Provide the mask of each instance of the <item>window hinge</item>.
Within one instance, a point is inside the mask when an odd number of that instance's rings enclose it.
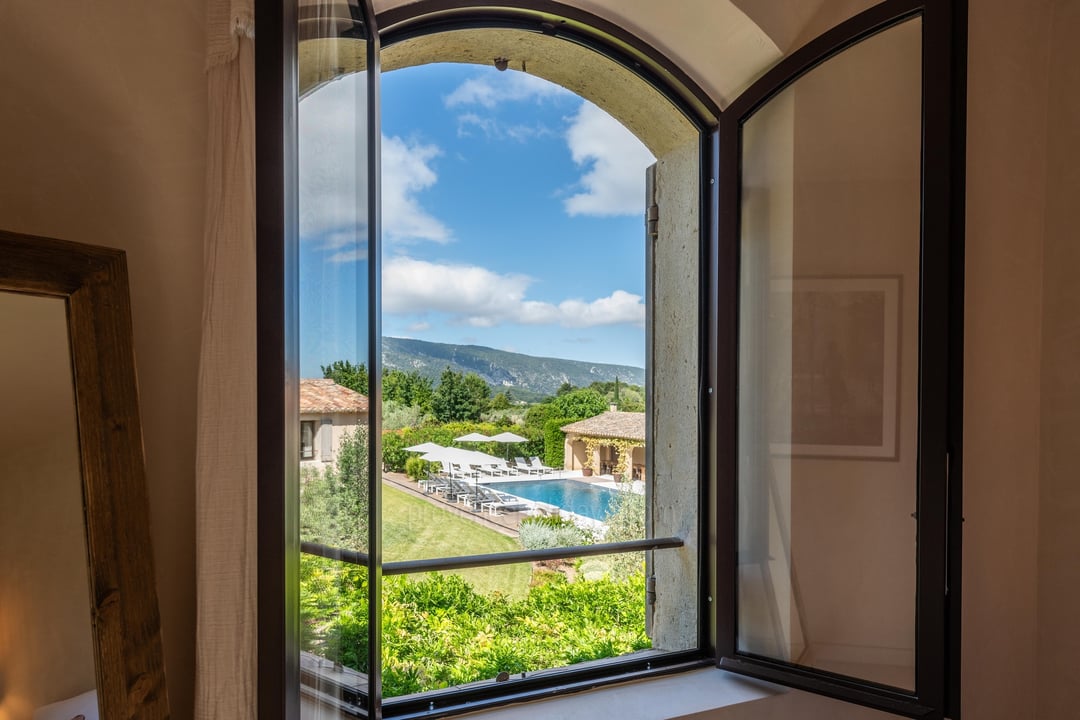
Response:
[[[659,213],[658,204],[654,203],[648,206],[646,214],[646,220],[647,232],[650,238],[654,241],[658,238],[658,223]]]

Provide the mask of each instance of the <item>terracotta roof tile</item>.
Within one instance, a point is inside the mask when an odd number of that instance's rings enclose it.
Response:
[[[302,414],[329,413],[358,413],[367,412],[369,408],[368,397],[343,386],[338,385],[331,379],[300,379],[299,409]]]
[[[569,424],[561,428],[564,432],[602,438],[612,438],[645,441],[645,413],[608,411],[599,415]]]

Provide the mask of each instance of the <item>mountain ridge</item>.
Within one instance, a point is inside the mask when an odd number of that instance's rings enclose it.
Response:
[[[408,372],[414,370],[437,382],[448,365],[453,371],[480,375],[492,388],[493,392],[508,391],[517,399],[527,400],[530,395],[553,395],[563,383],[568,382],[577,387],[583,387],[597,381],[610,382],[616,379],[630,384],[644,386],[646,373],[642,367],[534,356],[475,345],[458,345],[405,338],[383,337],[382,357],[384,369],[396,369]]]

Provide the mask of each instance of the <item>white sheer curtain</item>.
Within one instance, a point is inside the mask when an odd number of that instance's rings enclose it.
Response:
[[[197,507],[197,629],[195,717],[199,720],[253,720],[256,716],[256,409],[254,102],[253,0],[207,0],[207,64],[208,116],[206,210],[204,241],[204,290],[198,396]]]

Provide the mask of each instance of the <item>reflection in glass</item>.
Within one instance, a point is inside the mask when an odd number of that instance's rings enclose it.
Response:
[[[920,224],[921,22],[914,19],[872,37],[815,68],[773,98],[744,124],[741,226],[738,650],[906,689],[914,689],[916,489]]]
[[[65,300],[10,293],[0,293],[0,396],[4,400],[0,418],[0,688],[0,717],[29,718],[36,708],[80,695],[96,687],[80,462]]]
[[[371,243],[368,198],[368,80],[365,72],[367,45],[355,3],[299,0],[298,134],[299,298],[299,456],[301,541],[352,552],[359,565],[303,554],[300,560],[301,658],[304,718],[337,718],[345,708],[367,707],[369,659],[368,622],[369,443],[368,254]]]

